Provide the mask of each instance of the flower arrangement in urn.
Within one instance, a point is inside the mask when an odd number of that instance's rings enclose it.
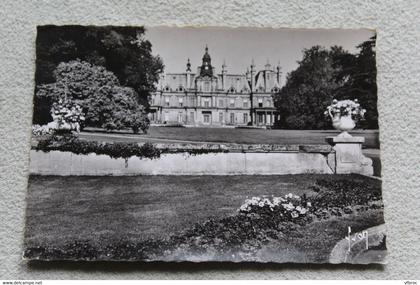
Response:
[[[324,113],[325,115],[330,117],[332,121],[332,124],[334,128],[343,132],[341,135],[346,136],[350,135],[346,132],[354,129],[358,120],[364,119],[364,115],[366,111],[365,109],[362,109],[357,99],[353,100],[343,100],[337,101],[339,100],[334,99],[331,105],[329,105]]]
[[[49,124],[54,124],[55,129],[73,131],[80,132],[80,123],[85,120],[84,114],[82,110],[82,107],[70,101],[59,100],[58,102],[53,103],[51,110],[51,115],[53,119],[53,122]]]
[[[51,109],[51,116],[54,120],[45,125],[33,125],[32,130],[33,135],[37,136],[50,135],[55,133],[58,131],[72,132],[73,131],[80,132],[81,123],[86,119],[81,106],[74,103],[70,101],[59,100],[58,102],[53,102]]]

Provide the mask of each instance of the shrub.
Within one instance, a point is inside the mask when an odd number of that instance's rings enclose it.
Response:
[[[152,159],[160,157],[161,151],[152,144],[150,143],[139,144],[135,143],[124,143],[120,142],[110,143],[81,140],[73,136],[53,136],[50,138],[40,141],[34,149],[46,152],[57,150],[58,151],[68,151],[77,154],[88,154],[93,153],[107,155],[113,158],[124,158],[126,160],[132,156],[136,156],[140,158],[148,158]]]
[[[54,113],[62,114],[71,113],[72,108],[65,109],[62,105],[60,101],[76,106],[72,111],[77,111],[79,118],[83,117],[85,126],[103,128],[109,130],[130,128],[134,131],[143,130],[147,130],[149,124],[145,107],[138,102],[138,94],[133,88],[121,86],[116,76],[111,72],[100,66],[93,65],[83,61],[75,60],[64,63],[64,61],[58,65],[54,73],[56,81],[54,83],[38,85],[36,93],[37,102],[41,102],[54,108],[54,104],[61,105],[53,111],[53,117],[55,122]],[[35,107],[35,114],[40,111],[37,104]]]

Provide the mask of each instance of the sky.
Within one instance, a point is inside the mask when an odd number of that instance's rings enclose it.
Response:
[[[161,57],[165,66],[165,73],[178,73],[185,72],[186,68],[187,58],[190,58],[192,71],[196,72],[197,66],[201,65],[201,61],[207,44],[212,61],[212,65],[216,68],[216,72],[220,74],[222,63],[226,62],[228,73],[243,74],[250,65],[253,58],[257,69],[262,69],[268,60],[271,65],[276,65],[280,62],[284,79],[287,73],[297,68],[297,61],[302,59],[302,50],[317,45],[328,47],[335,45],[341,46],[346,50],[352,53],[357,52],[356,46],[374,36],[374,31],[365,29],[356,30],[340,29],[321,30],[252,28],[204,28],[146,27],[145,38],[152,42],[152,53]]]

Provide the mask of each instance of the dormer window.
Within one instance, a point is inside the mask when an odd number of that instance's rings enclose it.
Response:
[[[232,86],[229,90],[230,93],[234,93],[235,92],[235,88],[233,87]]]
[[[184,92],[184,89],[181,85],[178,89],[178,91],[182,92],[183,90]]]
[[[279,92],[279,88],[275,87],[272,89],[273,94],[274,93],[275,93]]]
[[[209,81],[205,81],[204,84],[204,92],[210,92],[210,82]]]
[[[263,100],[264,99],[260,98],[258,100],[258,107],[261,107],[259,108],[263,107]]]

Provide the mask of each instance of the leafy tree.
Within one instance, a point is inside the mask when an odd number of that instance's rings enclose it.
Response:
[[[377,92],[376,76],[377,72],[376,67],[376,56],[375,52],[376,36],[375,36],[356,47],[361,51],[359,53],[351,57],[351,59],[344,57],[338,57],[336,63],[337,65],[341,65],[343,67],[341,72],[336,75],[336,81],[344,82],[336,92],[336,99],[358,99],[360,103],[366,110],[365,120],[361,122],[361,127],[377,129],[378,127]]]
[[[55,82],[38,86],[38,90],[35,97],[47,101],[51,104],[60,100],[71,101],[81,106],[85,114],[85,126],[100,127],[109,130],[117,129],[132,128],[135,133],[141,130],[146,131],[149,125],[149,121],[145,109],[137,100],[137,94],[133,88],[121,86],[117,77],[111,72],[106,70],[104,67],[92,65],[86,62],[78,61],[69,61],[71,62],[59,64],[54,73],[55,78]]]
[[[54,71],[60,63],[78,59],[99,66],[103,66],[114,74],[122,85],[134,88],[139,103],[147,107],[150,91],[154,91],[154,85],[158,80],[159,75],[162,71],[164,66],[160,57],[152,55],[152,44],[144,38],[145,31],[144,27],[116,27],[108,26],[104,27],[86,26],[40,26],[38,30],[36,44],[36,72],[35,76],[36,86],[55,82]],[[49,118],[43,114],[51,107],[43,100],[39,98],[34,102],[36,109],[42,111],[34,114],[34,123],[45,123]]]
[[[359,122],[359,127],[368,128],[378,128],[376,69],[375,46],[376,37],[372,38],[356,47],[361,51],[356,54],[351,54],[336,46],[327,49],[316,46],[303,51],[303,57],[297,69],[288,74],[286,84],[273,98],[281,116],[279,127],[295,129],[323,129],[332,127],[330,122],[323,117],[323,112],[333,99],[357,99],[366,112],[364,121]]]
[[[303,51],[303,59],[299,62],[299,67],[295,70],[288,74],[286,85],[274,97],[275,104],[281,116],[280,127],[292,129],[320,129],[329,128],[331,124],[324,117],[324,112],[326,108],[332,101],[336,90],[342,83],[336,81],[335,75],[340,71],[341,67],[334,64],[336,58],[343,56],[348,53],[340,47],[333,47],[329,50],[319,46],[315,46]]]

